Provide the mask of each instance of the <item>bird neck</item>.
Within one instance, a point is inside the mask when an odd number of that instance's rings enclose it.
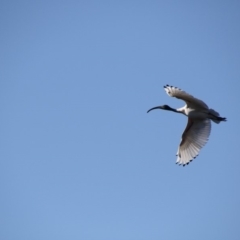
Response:
[[[178,109],[175,109],[168,106],[169,107],[164,109],[166,110],[176,112],[178,113],[179,112]]]
[[[185,111],[185,107],[180,108],[176,109],[176,112],[186,115]]]

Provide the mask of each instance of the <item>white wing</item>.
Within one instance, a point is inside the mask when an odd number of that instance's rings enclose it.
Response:
[[[186,128],[183,133],[182,135],[182,139],[178,149],[177,155],[177,159],[176,163],[180,165],[182,164],[183,166],[187,164],[195,158],[196,158],[201,148],[205,145],[208,140],[210,134],[211,128],[211,123],[210,119],[206,119],[198,120],[188,118],[188,122]]]
[[[192,106],[194,105],[195,107],[208,108],[208,106],[202,101],[185,92],[178,88],[171,86],[168,85],[164,86],[164,89],[169,96],[184,100],[186,102],[187,106]]]

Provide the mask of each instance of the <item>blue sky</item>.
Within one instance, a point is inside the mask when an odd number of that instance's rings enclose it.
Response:
[[[1,42],[0,47],[1,130],[0,145],[0,240],[66,240],[122,240],[169,239],[200,240],[204,239],[239,240],[240,202],[239,120],[240,36],[240,1],[92,1],[2,1],[0,11]],[[184,116],[163,111],[145,112],[150,108],[164,103],[176,108],[183,106],[184,102],[168,97],[162,86],[166,84],[176,86],[203,100],[212,108],[228,119],[227,123],[213,124],[210,139],[199,155],[191,164],[184,168],[175,165],[177,148],[187,120]]]

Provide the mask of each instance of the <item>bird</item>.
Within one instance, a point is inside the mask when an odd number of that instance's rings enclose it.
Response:
[[[209,138],[211,130],[211,121],[217,124],[223,121],[227,121],[226,117],[221,117],[219,113],[212,109],[208,107],[206,103],[199,99],[198,99],[184,91],[179,88],[168,85],[164,85],[164,89],[169,96],[185,101],[186,105],[183,107],[176,109],[172,108],[167,105],[165,105],[154,107],[148,110],[147,113],[153,110],[158,109],[166,110],[182,114],[188,117],[187,125],[182,135],[179,147],[178,148],[176,156],[177,156],[176,164],[184,166],[189,164],[192,160],[196,158],[202,148],[207,142]]]

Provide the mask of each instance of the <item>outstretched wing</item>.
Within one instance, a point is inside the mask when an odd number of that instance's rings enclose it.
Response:
[[[166,85],[165,87],[164,85],[164,89],[169,96],[178,98],[179,99],[183,99],[181,100],[185,101],[188,106],[193,106],[204,108],[208,108],[208,107],[203,101],[196,98],[182,90],[178,88],[172,86]]]
[[[187,164],[195,158],[196,158],[199,153],[201,148],[205,145],[208,140],[210,134],[211,128],[211,121],[208,119],[197,120],[188,118],[188,122],[186,128],[183,133],[182,135],[182,139],[178,149],[177,155],[177,159],[176,163],[183,166]]]

